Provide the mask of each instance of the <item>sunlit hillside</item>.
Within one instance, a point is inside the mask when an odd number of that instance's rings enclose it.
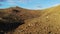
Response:
[[[20,7],[13,7],[5,9],[0,9],[0,23],[1,21],[0,26],[1,27],[0,30],[1,33],[12,34],[60,34],[60,6],[55,6],[57,7],[54,7],[42,10],[34,10],[24,9]],[[2,27],[1,25],[2,23]],[[11,24],[12,24],[12,25],[11,26]],[[4,29],[4,27],[5,27],[5,28]]]
[[[60,34],[60,6],[56,6],[58,7],[53,7],[48,9],[42,10],[43,12],[41,16],[37,18],[30,19],[26,20],[25,21],[26,24],[20,26],[15,30],[14,34],[16,33],[16,34],[20,32],[20,34],[22,33],[23,34]],[[45,12],[44,13],[44,11],[45,11]],[[19,31],[20,30],[22,31]],[[17,31],[18,31],[18,32],[17,33]]]

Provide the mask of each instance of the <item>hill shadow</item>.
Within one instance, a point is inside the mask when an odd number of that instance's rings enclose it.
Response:
[[[7,16],[3,16],[1,20],[0,21],[0,34],[4,34],[5,32],[9,32],[16,29],[17,28],[19,28],[17,27],[21,25],[24,24],[24,20],[18,18],[21,18],[16,15],[19,11],[17,10],[13,10],[12,14],[10,14]],[[16,17],[16,21],[15,19]],[[16,14],[13,14],[14,13]],[[4,22],[4,20],[5,20],[5,21]]]
[[[18,22],[10,23],[0,22],[0,31],[4,31],[2,32],[0,32],[0,34],[6,32],[8,32],[14,30],[19,26],[25,23],[21,20]]]

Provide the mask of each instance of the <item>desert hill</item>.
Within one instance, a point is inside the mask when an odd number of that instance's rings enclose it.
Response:
[[[41,10],[29,10],[21,8],[16,6],[17,7],[12,7],[5,9],[0,9],[0,31],[1,33],[5,32],[3,33],[8,32],[12,31],[10,30],[15,30],[18,26],[24,24],[25,22],[24,23],[25,20],[34,18],[41,17],[39,16],[43,13],[42,12]],[[1,32],[2,31],[4,32]]]
[[[10,14],[14,14],[18,16],[23,19],[28,19],[38,17],[42,14],[43,11],[41,10],[30,10],[21,8],[16,6],[17,7],[13,7],[5,9],[1,9],[0,12],[2,11],[2,13],[6,13],[3,15],[7,14],[5,15]]]
[[[30,19],[26,20],[25,19],[25,24],[20,26],[15,30],[14,34],[22,34],[20,33],[25,34],[60,34],[60,6],[55,6],[57,7],[53,7],[48,9],[42,10],[43,12],[40,17]],[[44,11],[45,11],[45,12],[44,13]]]
[[[9,23],[11,25],[10,23],[11,22],[11,23],[13,23],[12,25],[16,22],[16,23],[19,23],[17,25],[14,26],[17,26],[14,30],[8,31],[7,33],[5,32],[6,34],[60,34],[60,6],[56,6],[56,7],[48,8],[48,9],[44,9],[44,10],[28,10],[28,9],[24,9],[19,7],[12,7],[7,9],[2,9],[0,10],[1,13],[0,13],[0,19],[2,21],[2,23],[5,22],[4,24],[6,24]],[[6,16],[9,16],[8,19],[5,18]],[[4,32],[3,29],[0,32],[2,31],[2,34]],[[7,22],[7,21],[10,21],[10,22]],[[4,20],[3,17],[4,17]],[[6,29],[6,30],[8,30]],[[3,12],[2,12],[3,11]],[[18,25],[18,26],[17,25]],[[7,27],[7,26],[6,26]],[[4,30],[5,30],[5,29]]]

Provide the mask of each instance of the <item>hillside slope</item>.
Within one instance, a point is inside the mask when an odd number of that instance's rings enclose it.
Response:
[[[25,22],[17,27],[16,29],[8,32],[7,32],[7,34],[60,34],[60,6],[56,6],[56,7],[49,8],[44,10],[27,10],[27,9],[19,8],[20,7],[8,8],[8,9],[4,9],[4,12],[0,13],[1,16],[0,16],[2,18],[2,15],[3,17],[7,17],[5,15],[9,16],[8,15],[13,15],[11,16],[12,19],[11,20],[12,20],[13,25],[15,23],[14,21],[19,21],[20,24],[21,22],[19,20],[23,20],[22,22]],[[9,21],[8,19],[7,21]],[[14,21],[13,21],[14,18]],[[10,22],[7,22],[10,23]],[[16,16],[18,16],[16,17]],[[17,18],[15,19],[15,18]],[[9,18],[9,17],[8,17]],[[13,17],[13,18],[12,17]],[[17,20],[16,19],[17,19]],[[5,22],[6,22],[6,21]],[[14,23],[13,22],[14,22]],[[18,23],[18,22],[17,23]]]
[[[59,10],[60,6],[56,6],[58,7],[55,7],[44,10],[42,10],[46,12],[43,12],[41,16],[37,18],[33,18],[31,19],[25,20],[25,24],[24,24],[20,26],[15,30],[13,34],[60,34],[60,8]]]
[[[3,11],[2,13],[6,13],[3,15],[8,14],[12,14],[13,16],[13,14],[18,16],[19,17],[23,19],[28,19],[38,17],[42,14],[43,11],[41,10],[31,10],[25,9],[18,7],[10,7],[12,8],[2,9],[1,8],[0,12]],[[1,14],[0,13],[0,15],[1,15]]]
[[[13,31],[19,26],[20,26],[25,23],[24,21],[28,19],[30,19],[40,17],[43,11],[39,10],[29,10],[18,7],[12,7],[10,8],[4,9],[0,9],[0,33],[5,33],[9,32],[13,30]]]

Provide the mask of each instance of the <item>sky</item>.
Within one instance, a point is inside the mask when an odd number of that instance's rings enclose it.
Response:
[[[0,10],[2,8],[6,8],[18,6],[23,8],[30,9],[43,9],[51,7],[56,5],[60,5],[60,0],[0,0]]]

